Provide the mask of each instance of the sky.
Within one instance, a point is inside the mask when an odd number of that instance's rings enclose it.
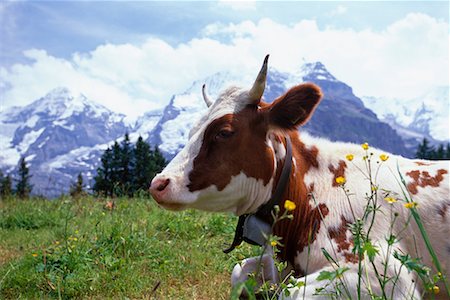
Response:
[[[1,1],[0,9],[0,112],[13,105],[24,106],[43,96],[55,87],[64,86],[114,110],[135,118],[144,112],[164,107],[173,95],[184,91],[195,81],[221,71],[240,72],[256,75],[266,54],[270,54],[270,66],[284,72],[298,72],[303,63],[321,61],[334,76],[351,86],[357,96],[410,98],[419,97],[435,86],[449,86],[449,3],[445,1],[354,1],[350,2],[330,1],[291,1],[287,2],[241,1],[145,1]]]

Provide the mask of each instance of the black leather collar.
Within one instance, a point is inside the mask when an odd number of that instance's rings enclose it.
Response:
[[[222,251],[225,253],[229,253],[242,243],[242,241],[255,245],[263,245],[268,234],[270,234],[272,224],[269,224],[266,220],[271,220],[271,212],[274,206],[282,204],[282,196],[289,183],[290,174],[292,169],[292,145],[289,136],[286,136],[286,154],[284,164],[279,181],[275,190],[268,202],[260,207],[254,214],[245,214],[240,216],[237,224],[233,241],[230,247]]]

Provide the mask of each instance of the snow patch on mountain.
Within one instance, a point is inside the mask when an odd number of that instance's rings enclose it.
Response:
[[[449,87],[437,87],[431,90],[419,97],[408,99],[390,98],[362,97],[363,102],[383,120],[390,124],[396,123],[405,129],[410,131],[401,131],[411,137],[415,135],[423,137],[428,135],[437,140],[444,141],[450,140],[449,116],[450,112]]]
[[[160,151],[171,153],[178,153],[184,145],[188,139],[189,133],[194,123],[200,118],[203,111],[206,110],[206,105],[200,97],[201,97],[199,93],[190,94],[186,94],[175,96],[172,102],[172,108],[178,112],[178,114],[176,118],[163,123],[160,135],[162,143],[160,146]]]
[[[133,141],[137,140],[140,135],[145,141],[148,138],[149,134],[154,128],[163,115],[163,111],[161,109],[147,112],[141,116],[137,119],[134,125],[134,129],[130,132],[129,136],[131,141]]]
[[[44,128],[40,128],[39,130],[31,131],[25,134],[22,139],[21,143],[17,145],[17,149],[22,153],[26,152],[30,146],[31,145],[36,141],[43,132],[46,129]]]
[[[59,155],[41,165],[42,170],[50,171],[57,169],[63,169],[70,165],[74,165],[83,166],[87,168],[92,170],[95,166],[86,162],[97,156],[94,152],[100,153],[107,149],[108,144],[102,144],[92,147],[85,147],[85,146],[74,149],[69,152],[65,154]]]

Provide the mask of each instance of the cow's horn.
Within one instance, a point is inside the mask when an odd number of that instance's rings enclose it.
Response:
[[[206,93],[206,84],[203,84],[202,88],[202,92],[203,98],[208,108],[209,107],[214,103],[209,99],[209,98]]]
[[[268,61],[269,55],[266,55],[264,62],[260,71],[249,93],[250,102],[256,104],[258,104],[264,92],[266,82],[267,70]]]

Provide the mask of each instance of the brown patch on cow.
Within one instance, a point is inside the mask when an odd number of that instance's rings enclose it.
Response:
[[[328,232],[332,240],[333,238],[338,246],[337,252],[341,252],[344,250],[349,250],[350,245],[351,245],[350,241],[348,241],[346,233],[347,233],[348,229],[348,223],[349,223],[342,215],[341,218],[341,224],[339,227],[335,228],[329,228]]]
[[[359,262],[359,259],[357,255],[353,253],[349,252],[345,252],[344,254],[345,260],[347,263],[353,263],[355,264]]]
[[[336,228],[329,228],[328,231],[330,238],[334,240],[337,245],[337,252],[341,254],[345,257],[346,262],[357,263],[359,259],[355,253],[352,253],[352,249],[354,245],[353,239],[347,237],[347,233],[349,230],[348,225],[350,222],[345,218],[341,215],[341,225]]]
[[[409,183],[407,186],[408,189],[411,194],[417,194],[418,192],[418,188],[419,186],[423,188],[429,186],[434,187],[438,187],[440,183],[444,179],[443,175],[448,173],[448,171],[444,169],[440,169],[434,177],[431,176],[428,171],[424,171],[414,170],[407,173],[405,174],[408,176],[412,178],[413,182]]]
[[[442,217],[443,220],[445,220],[450,206],[450,202],[445,202],[441,204],[437,209],[438,214]]]
[[[418,161],[415,161],[414,163],[419,166],[430,166],[433,164],[431,163],[426,163]]]
[[[292,213],[294,217],[293,220],[286,219],[277,223],[274,228],[274,234],[282,238],[281,243],[285,246],[280,249],[279,257],[281,260],[288,261],[296,268],[296,272],[303,272],[297,266],[294,261],[297,252],[302,252],[308,245],[313,243],[322,223],[322,218],[325,218],[329,213],[328,207],[323,203],[313,207],[310,202],[314,188],[314,184],[311,184],[307,187],[304,181],[305,176],[309,170],[320,167],[317,158],[319,150],[315,147],[307,148],[306,145],[299,140],[297,132],[291,132],[290,136],[293,146],[293,155],[297,162],[296,174],[291,174],[289,185],[282,198],[292,200],[296,204],[296,208]],[[278,166],[275,181],[278,182],[281,172],[282,166]],[[284,210],[282,203],[280,215]]]
[[[345,170],[347,167],[346,162],[342,160],[340,160],[337,168],[331,164],[328,167],[330,172],[333,173],[334,176],[332,182],[332,186],[335,187],[339,186],[339,185],[336,181],[337,178],[340,177],[345,177]]]
[[[256,108],[249,107],[236,114],[228,114],[211,122],[205,131],[201,148],[197,156],[193,162],[193,169],[189,175],[190,182],[188,186],[190,192],[204,189],[214,184],[219,191],[223,190],[230,182],[233,176],[239,175],[242,172],[248,176],[257,179],[261,179],[266,186],[273,175],[273,152],[266,144],[266,135],[268,128],[263,115],[258,113]]]

